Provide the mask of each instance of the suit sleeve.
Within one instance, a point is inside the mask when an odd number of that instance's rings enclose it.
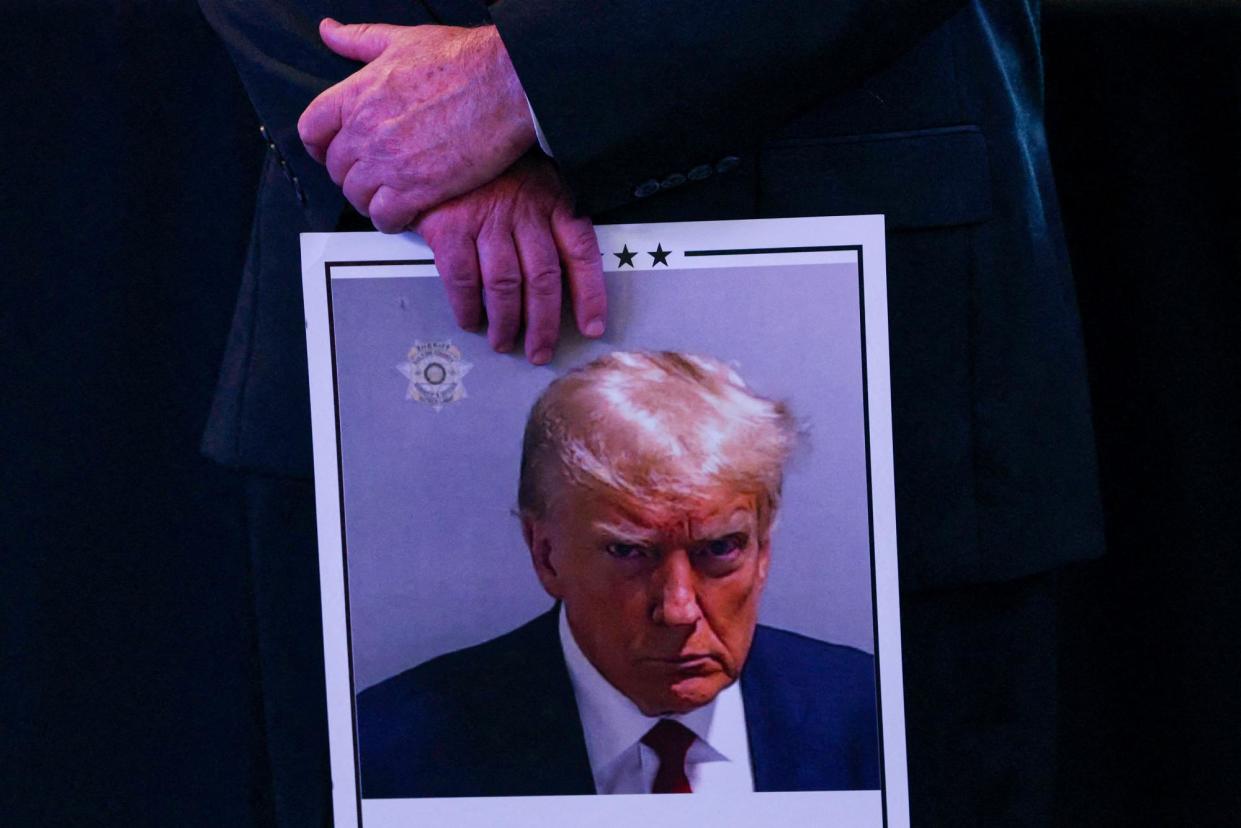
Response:
[[[576,0],[503,0],[490,10],[561,171],[577,195],[579,212],[596,213],[654,193],[656,182],[715,174],[721,159],[746,154],[774,129],[817,102],[853,86],[894,60],[963,5],[963,0],[712,0],[605,0],[587,5]]]
[[[413,0],[197,0],[206,19],[225,44],[263,128],[264,135],[315,226],[332,227],[346,206],[344,197],[323,168],[306,154],[295,126],[303,110],[320,92],[356,71],[359,65],[336,55],[323,45],[317,32],[320,19],[330,16],[345,23],[380,21],[408,25],[432,22],[420,4]]]

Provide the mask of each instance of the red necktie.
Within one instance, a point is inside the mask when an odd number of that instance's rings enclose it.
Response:
[[[659,766],[652,788],[652,793],[691,793],[692,790],[685,772],[685,759],[689,748],[697,737],[693,732],[679,723],[668,719],[661,719],[640,741],[653,749],[659,760]]]

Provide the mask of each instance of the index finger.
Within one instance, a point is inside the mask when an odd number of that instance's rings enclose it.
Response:
[[[327,148],[342,128],[341,95],[337,85],[326,89],[313,100],[299,118],[297,126],[299,136],[311,157],[321,164],[325,163]]]
[[[597,238],[589,217],[575,217],[569,207],[561,205],[553,213],[551,223],[553,236],[562,261],[568,282],[574,315],[579,331],[587,337],[600,337],[606,329],[607,296]]]

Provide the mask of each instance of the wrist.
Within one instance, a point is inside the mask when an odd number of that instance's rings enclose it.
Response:
[[[486,71],[497,99],[499,127],[502,140],[511,147],[514,154],[521,155],[535,145],[537,137],[533,115],[522,85],[497,29],[493,24],[474,30],[474,36],[479,39],[471,46],[479,50],[485,61]]]

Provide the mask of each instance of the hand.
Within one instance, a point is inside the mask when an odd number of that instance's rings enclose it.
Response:
[[[324,44],[340,55],[368,65],[318,96],[299,118],[298,131],[311,156],[327,166],[330,176],[357,210],[370,217],[378,230],[391,233],[403,231],[421,212],[490,181],[520,158],[535,142],[533,123],[519,82],[494,26],[472,29],[429,25],[406,27],[381,24],[343,25],[327,18],[319,25]]]
[[[559,334],[563,268],[578,328],[585,336],[596,337],[603,334],[607,307],[600,252],[590,218],[573,216],[572,199],[549,161],[531,153],[492,182],[424,212],[412,227],[430,244],[457,322],[466,330],[481,330],[485,311],[490,345],[498,352],[512,350],[525,319],[525,354],[533,364],[544,364],[551,359]]]

